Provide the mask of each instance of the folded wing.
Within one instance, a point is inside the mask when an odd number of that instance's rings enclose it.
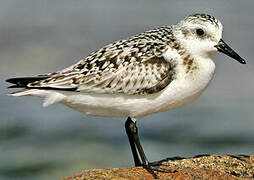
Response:
[[[88,56],[72,66],[58,72],[43,76],[19,78],[13,78],[6,81],[15,84],[13,87],[20,87],[28,89],[62,90],[85,92],[86,93],[104,93],[108,94],[113,93],[136,94],[143,94],[156,93],[164,88],[173,80],[174,74],[174,66],[168,61],[164,59],[163,55],[169,47],[164,43],[142,39],[135,37],[133,37],[127,40],[122,40],[104,47]]]

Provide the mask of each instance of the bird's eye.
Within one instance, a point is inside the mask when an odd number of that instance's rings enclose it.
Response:
[[[203,36],[205,34],[204,30],[199,28],[200,29],[196,29],[196,34],[199,36]]]

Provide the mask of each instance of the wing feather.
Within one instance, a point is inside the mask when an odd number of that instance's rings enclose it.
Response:
[[[163,55],[167,50],[169,46],[165,42],[153,40],[146,37],[149,33],[134,36],[126,40],[122,40],[106,46],[88,56],[77,63],[61,71],[54,73],[48,78],[26,84],[28,88],[48,88],[59,89],[59,90],[68,88],[87,93],[106,93],[108,94],[113,93],[136,94],[147,94],[159,92],[169,84],[174,78],[174,64],[164,59]],[[152,37],[153,30],[151,31],[150,36]]]

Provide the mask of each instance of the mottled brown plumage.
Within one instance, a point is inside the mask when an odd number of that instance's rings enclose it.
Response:
[[[174,63],[166,61],[162,56],[169,47],[180,49],[182,49],[173,35],[171,26],[164,26],[140,34],[129,38],[130,39],[123,40],[110,44],[91,54],[77,63],[61,71],[49,74],[49,78],[29,83],[26,86],[27,88],[50,89],[69,90],[68,89],[85,92],[104,93],[147,94],[155,93],[158,92],[167,86],[174,78]]]

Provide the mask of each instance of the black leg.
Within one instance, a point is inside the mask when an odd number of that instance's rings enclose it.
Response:
[[[147,159],[140,142],[138,134],[138,129],[136,125],[136,122],[133,122],[131,118],[129,116],[125,124],[125,126],[126,132],[128,137],[132,152],[134,160],[135,166],[141,166],[145,168],[148,171],[157,179],[158,177],[155,173],[155,171],[162,172],[167,172],[171,173],[178,172],[175,170],[163,169],[155,167],[149,163],[148,159]],[[142,164],[139,158],[140,155],[142,162]],[[139,156],[138,154],[139,152]]]
[[[137,126],[133,126],[133,122],[134,123],[129,116],[127,120],[125,123],[126,134],[127,134],[131,148],[132,152],[135,165],[136,166],[140,166],[143,164],[140,161],[136,148],[135,142],[134,138],[132,134],[134,134],[131,132],[135,132],[137,128],[135,127]]]

